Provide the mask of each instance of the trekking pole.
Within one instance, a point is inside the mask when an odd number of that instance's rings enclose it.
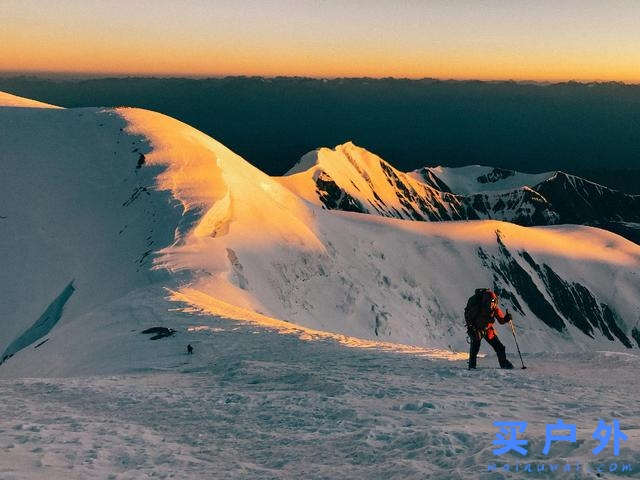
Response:
[[[515,332],[515,329],[512,320],[509,321],[514,338],[515,343],[521,360],[522,365],[522,369],[526,369],[527,368],[524,364],[520,350],[518,344]]]

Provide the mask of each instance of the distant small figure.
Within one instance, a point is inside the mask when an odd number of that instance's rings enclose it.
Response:
[[[187,353],[189,354],[193,354],[193,348],[189,343],[187,346]]]

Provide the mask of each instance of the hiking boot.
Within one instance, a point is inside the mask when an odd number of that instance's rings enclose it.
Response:
[[[503,365],[502,363],[501,368],[504,369],[512,369],[514,368],[513,364],[509,361],[507,360]]]

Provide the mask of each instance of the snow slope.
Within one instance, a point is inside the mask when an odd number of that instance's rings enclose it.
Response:
[[[0,147],[4,169],[0,198],[0,216],[2,263],[0,309],[2,324],[0,331],[0,351],[37,320],[73,279],[76,290],[64,307],[62,319],[74,317],[135,290],[167,277],[166,273],[149,269],[153,250],[174,242],[174,232],[182,216],[180,206],[167,193],[154,190],[153,186],[161,168],[147,165],[136,169],[141,156],[150,149],[145,139],[125,132],[126,121],[114,111],[97,109],[60,109],[0,108]]]
[[[412,177],[423,180],[431,175],[436,177],[448,187],[451,192],[463,195],[518,189],[525,186],[532,187],[552,177],[557,172],[545,172],[537,174],[530,174],[503,169],[476,165],[454,168],[441,166],[433,167],[427,167],[409,173]]]
[[[10,107],[33,108],[51,108],[58,109],[63,107],[57,106],[34,100],[14,95],[4,92],[0,92],[0,107]]]
[[[213,299],[319,330],[338,332],[357,337],[426,346],[464,348],[466,335],[460,313],[474,285],[494,285],[510,298],[512,308],[529,318],[554,315],[539,322],[533,320],[522,327],[529,333],[528,350],[579,348],[605,336],[606,345],[616,338],[604,333],[617,327],[606,326],[604,306],[611,304],[620,323],[620,340],[631,348],[631,330],[637,318],[637,269],[640,259],[640,247],[610,233],[577,227],[535,230],[502,223],[419,223],[326,211],[302,201],[278,183],[283,179],[272,179],[214,141],[204,139],[214,155],[229,197],[202,213],[207,225],[224,225],[202,235],[203,222],[179,244],[160,251],[155,265],[173,271],[187,269],[196,273],[186,292],[199,292]],[[596,329],[579,327],[589,335],[572,330],[576,315],[568,312],[566,321],[551,313],[558,308],[545,274],[536,271],[544,265],[550,265],[552,272],[586,289],[585,302],[593,302],[601,312],[591,319]],[[138,121],[138,132],[149,137],[154,145],[171,134],[160,129],[148,131],[146,122]],[[210,307],[207,297],[186,295],[200,306]],[[171,180],[172,195],[180,197],[184,187]],[[611,290],[611,275],[615,275],[623,292]],[[530,253],[527,261],[520,256],[522,251]],[[528,281],[519,282],[522,274],[530,276]],[[164,155],[177,158],[169,149]],[[168,168],[166,175],[170,178],[173,167]],[[163,128],[173,128],[170,120]],[[556,333],[547,329],[553,323]],[[469,265],[475,265],[475,272],[470,272]]]
[[[637,475],[640,446],[637,338],[631,333],[638,320],[640,247],[608,231],[582,226],[523,227],[499,221],[429,223],[326,210],[258,170],[213,139],[180,122],[160,114],[137,109],[41,109],[0,107],[0,150],[5,171],[0,190],[0,290],[0,350],[16,352],[0,366],[0,478],[186,478],[500,478],[501,474],[488,473],[496,420],[528,420],[529,462],[599,464],[630,463]],[[493,285],[501,294],[502,306],[512,308],[528,370],[502,371],[485,344],[478,372],[467,372],[462,313],[465,300],[476,286]],[[599,418],[618,419],[629,438],[615,458],[610,447],[596,458],[591,434]],[[541,455],[545,425],[558,419],[577,424],[579,443],[554,445],[550,457]],[[176,329],[176,335],[154,341],[140,332],[155,325]],[[517,364],[514,342],[505,328],[497,327],[511,359]],[[510,454],[498,460],[523,463],[523,459]],[[185,355],[188,342],[195,347],[195,355]],[[579,478],[601,478],[594,471]],[[514,478],[531,478],[531,474],[510,474]]]
[[[260,322],[273,318],[316,331],[349,336],[369,341],[453,350],[467,349],[462,313],[467,297],[479,286],[492,286],[502,294],[503,307],[513,310],[523,336],[525,352],[637,347],[639,246],[605,231],[584,227],[527,228],[496,221],[437,223],[416,222],[323,210],[282,179],[269,177],[208,136],[162,114],[136,109],[71,109],[67,110],[0,108],[0,121],[7,127],[0,146],[11,168],[2,195],[3,250],[8,253],[2,276],[2,342],[8,346],[35,322],[73,278],[75,291],[64,307],[60,322],[37,352],[46,352],[58,342],[64,327],[98,312],[108,304],[131,293],[151,289],[214,314]],[[42,363],[25,361],[37,351],[30,347],[17,352],[2,368],[23,364],[39,372]],[[103,321],[94,326],[106,348],[123,332],[108,332]],[[61,375],[77,361],[68,346],[57,354],[70,356],[60,367]]]
[[[209,316],[171,311],[150,291],[148,296],[129,296],[96,314],[120,335],[127,348],[86,353],[68,378],[9,378],[0,369],[0,477],[10,479],[163,478],[206,479],[425,479],[449,480],[501,478],[501,474],[486,472],[489,463],[516,463],[546,464],[546,473],[508,473],[503,478],[638,478],[640,451],[638,352],[622,353],[595,350],[578,354],[524,355],[528,370],[502,371],[486,345],[477,371],[467,372],[464,360],[452,361],[377,349],[348,348],[336,342],[303,340],[254,325]],[[492,454],[496,420],[527,420],[528,456]],[[611,444],[597,457],[590,452],[598,443],[590,437],[599,418],[619,420],[622,431],[629,437],[615,458]],[[543,455],[545,424],[560,420],[577,425],[577,443],[554,443],[548,456]],[[180,329],[176,336],[152,342],[138,329],[158,322]],[[615,462],[632,464],[632,474],[598,474],[594,469]],[[549,474],[549,464],[572,464],[572,473]],[[101,333],[80,330],[89,350]],[[589,465],[590,473],[575,474],[575,464]],[[184,348],[188,342],[195,347],[195,355],[186,355]],[[54,338],[39,348],[55,349]],[[81,325],[97,324],[88,316]],[[509,357],[518,362],[510,345]],[[1,369],[16,367],[9,361]],[[96,363],[97,357],[113,359]],[[82,346],[68,342],[77,351]]]

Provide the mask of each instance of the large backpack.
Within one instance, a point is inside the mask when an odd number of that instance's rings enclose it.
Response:
[[[475,292],[473,296],[469,298],[464,312],[466,327],[475,330],[480,330],[484,328],[482,313],[483,308],[487,307],[482,303],[487,301],[488,295],[486,295],[492,291],[487,288],[480,288],[475,290]]]

